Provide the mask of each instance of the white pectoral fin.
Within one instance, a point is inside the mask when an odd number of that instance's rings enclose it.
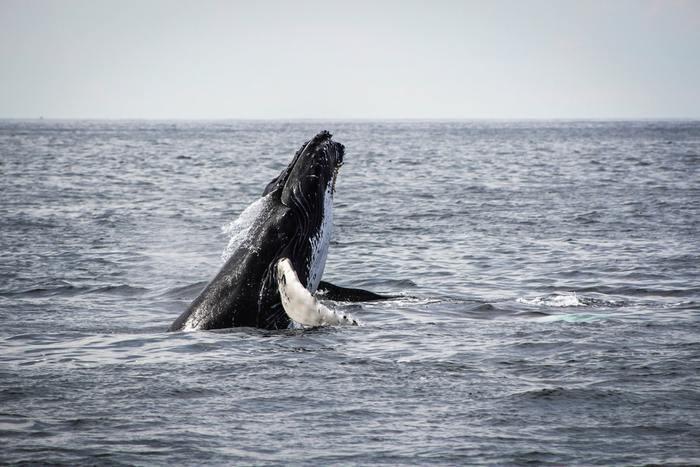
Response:
[[[289,259],[283,258],[277,262],[277,275],[278,287],[283,307],[288,316],[295,322],[308,326],[338,325],[343,324],[358,325],[357,321],[348,316],[338,314],[322,304],[301,284],[295,271]]]

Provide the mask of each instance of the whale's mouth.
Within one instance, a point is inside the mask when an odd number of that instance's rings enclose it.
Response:
[[[270,182],[264,191],[263,195],[276,191],[293,191],[296,186],[303,185],[308,189],[315,185],[322,192],[326,192],[329,185],[333,194],[335,185],[339,169],[343,164],[344,146],[332,140],[332,136],[329,132],[324,130],[310,140],[303,144],[287,167],[274,179]]]
[[[285,184],[295,179],[294,175],[301,176],[325,178],[334,185],[338,173],[340,168],[343,164],[344,148],[342,144],[332,141],[332,136],[329,132],[325,130],[319,133],[302,147],[290,164]]]
[[[341,166],[342,166],[342,161],[341,163],[337,165],[333,172],[331,186],[331,193],[335,193],[335,188],[337,177],[338,174]]]

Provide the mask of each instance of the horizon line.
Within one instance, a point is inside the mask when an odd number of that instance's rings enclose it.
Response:
[[[367,122],[385,121],[400,122],[456,122],[479,121],[562,121],[618,122],[631,121],[700,121],[700,116],[689,116],[601,117],[48,117],[44,116],[30,117],[8,117],[0,116],[0,121],[163,121],[206,121],[210,122],[221,121],[236,121],[240,122],[273,121],[309,122],[328,121],[344,121]]]

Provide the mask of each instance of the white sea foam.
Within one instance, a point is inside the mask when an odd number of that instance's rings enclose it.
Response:
[[[575,292],[559,292],[542,296],[538,296],[533,298],[518,298],[516,302],[528,305],[551,307],[595,307],[612,308],[624,306],[627,302],[623,300],[613,300],[608,297],[604,297],[600,294],[593,294],[596,296],[586,295],[579,295]]]
[[[516,301],[523,304],[540,306],[557,307],[571,307],[586,306],[587,304],[579,298],[575,292],[567,292],[563,293],[556,293],[541,297],[536,297],[531,299],[523,298],[518,298]]]
[[[583,313],[568,313],[566,314],[556,314],[535,318],[536,321],[545,322],[569,322],[573,323],[584,322],[589,322],[607,319],[607,315],[599,315]]]
[[[247,241],[251,227],[263,216],[269,214],[269,195],[268,195],[257,200],[251,204],[234,220],[222,227],[222,233],[229,235],[229,242],[222,252],[221,257],[223,262],[227,261],[235,251]]]

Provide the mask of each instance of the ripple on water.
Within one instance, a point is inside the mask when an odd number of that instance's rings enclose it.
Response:
[[[696,122],[336,122],[327,124],[348,151],[336,188],[335,232],[324,277],[335,284],[400,295],[384,302],[326,304],[360,319],[364,326],[274,331],[244,329],[183,333],[163,332],[216,273],[227,237],[245,233],[246,222],[231,223],[277,174],[302,142],[319,130],[319,122],[142,122],[0,121],[0,144],[3,148],[0,215],[0,463],[85,465],[300,464],[602,464],[698,464],[698,318],[697,229],[700,197],[695,179],[700,130]]]

